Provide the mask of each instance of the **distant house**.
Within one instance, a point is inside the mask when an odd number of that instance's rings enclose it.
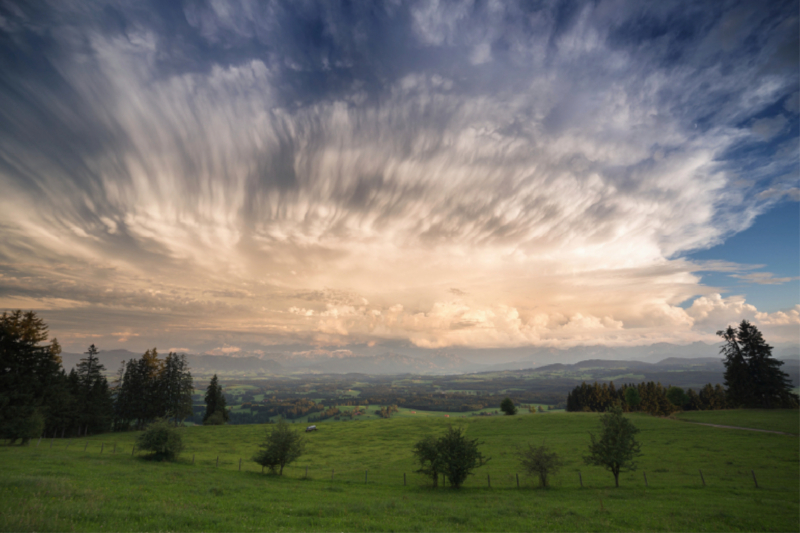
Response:
[[[307,432],[316,431],[317,429],[316,425],[310,425],[312,426],[308,426],[305,431]]]

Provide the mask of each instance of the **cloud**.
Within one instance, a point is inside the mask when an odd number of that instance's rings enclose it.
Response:
[[[704,296],[696,299],[686,311],[688,315],[694,319],[696,323],[703,324],[726,324],[735,323],[745,319],[752,320],[756,315],[757,310],[753,305],[747,304],[743,296],[732,296],[724,298],[719,294],[715,294],[708,296]]]
[[[733,274],[731,277],[743,280],[752,283],[764,285],[774,285],[786,283],[800,278],[796,277],[788,277],[776,278],[772,273],[766,272],[754,272],[756,273],[742,274]]]
[[[800,325],[800,305],[796,305],[793,309],[771,313],[756,313],[756,318],[759,323],[765,325],[774,325],[778,326],[793,325]]]
[[[782,115],[775,115],[777,116],[766,118],[758,119],[753,122],[752,127],[753,131],[762,136],[767,140],[771,139],[783,131],[788,124],[788,120]]]
[[[779,25],[770,33],[758,29],[786,17],[778,13],[731,11],[719,6],[642,6],[620,9],[610,2],[535,7],[514,3],[394,3],[346,12],[332,3],[283,5],[246,1],[187,5],[182,14],[156,8],[147,16],[121,2],[96,15],[73,5],[50,5],[34,24],[24,7],[4,22],[10,36],[0,58],[19,57],[2,75],[0,145],[0,227],[0,305],[46,310],[66,333],[93,323],[108,335],[129,326],[144,337],[186,347],[195,333],[219,355],[245,337],[260,344],[406,341],[419,346],[518,346],[541,343],[639,343],[670,339],[695,340],[738,312],[754,317],[755,307],[704,286],[699,271],[725,271],[757,284],[783,282],[765,273],[742,274],[742,265],[691,263],[680,255],[722,242],[782,198],[796,193],[794,151],[778,149],[796,119],[797,71],[776,59],[795,27]],[[26,31],[46,35],[49,45],[33,49],[25,44]],[[686,311],[679,304],[696,297]]]

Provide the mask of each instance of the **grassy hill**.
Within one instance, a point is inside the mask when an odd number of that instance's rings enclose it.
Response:
[[[321,425],[318,432],[308,434],[307,453],[280,478],[264,474],[251,460],[266,429],[255,425],[182,428],[186,449],[176,464],[156,463],[130,456],[136,433],[104,435],[72,441],[46,441],[26,447],[0,446],[0,527],[3,531],[280,530],[458,531],[575,530],[788,531],[800,529],[798,437],[709,427],[673,420],[634,415],[643,451],[638,471],[622,474],[619,489],[614,489],[611,474],[599,468],[584,466],[580,457],[586,452],[589,431],[596,431],[598,415],[591,413],[551,413],[527,416],[450,419],[430,417],[362,420]],[[462,490],[430,489],[415,470],[410,447],[424,435],[441,433],[448,423],[464,426],[469,437],[480,439],[491,462],[475,471]],[[536,481],[521,475],[518,489],[516,447],[545,441],[566,459],[566,465],[548,490],[535,489]],[[769,424],[782,429],[797,421],[797,411],[783,411]],[[752,414],[742,410],[739,424],[744,426]],[[760,488],[756,490],[750,470],[755,471]]]

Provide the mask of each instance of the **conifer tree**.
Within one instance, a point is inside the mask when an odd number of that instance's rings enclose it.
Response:
[[[219,384],[217,375],[215,373],[209,384],[204,398],[206,405],[206,411],[203,418],[203,424],[207,423],[212,416],[219,413],[218,417],[221,417],[223,423],[228,422],[229,414],[226,407],[226,401],[222,392],[222,388]]]
[[[63,373],[61,368],[60,347],[55,339],[48,345],[41,345],[48,338],[48,326],[33,312],[24,313],[20,310],[9,313],[4,312],[0,318],[0,438],[8,438],[12,443],[19,439],[24,443],[40,435],[44,429],[45,419],[50,406],[47,404],[48,392],[63,379]]]
[[[765,342],[760,331],[744,319],[737,329],[730,326],[726,330],[716,332],[725,342],[719,352],[724,355],[726,395],[729,403],[738,406],[756,408],[797,407],[800,398],[791,392],[791,382],[788,375],[779,369],[783,362],[772,358],[772,347]]]

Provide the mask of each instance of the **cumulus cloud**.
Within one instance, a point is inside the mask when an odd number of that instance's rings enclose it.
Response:
[[[82,317],[107,335],[124,328],[186,346],[193,330],[221,335],[208,353],[235,353],[230,334],[262,344],[406,341],[423,347],[590,343],[614,344],[696,340],[733,315],[755,317],[756,309],[737,296],[724,298],[701,283],[700,271],[715,269],[679,258],[685,252],[718,244],[797,188],[789,178],[797,153],[776,151],[766,155],[747,149],[782,142],[796,119],[797,69],[780,61],[781,47],[797,33],[776,14],[731,12],[720,6],[639,6],[619,10],[613,2],[529,6],[513,3],[394,3],[346,12],[334,3],[287,6],[244,1],[229,3],[187,3],[182,15],[157,10],[147,18],[121,1],[97,17],[77,7],[53,3],[34,25],[23,10],[3,23],[12,40],[1,57],[25,57],[2,75],[0,145],[0,227],[0,306],[45,309],[66,332],[83,327],[65,316]],[[764,273],[741,274],[743,267],[718,264],[746,282],[766,284],[786,281]],[[44,31],[54,46],[30,49],[23,36]],[[784,112],[765,118],[778,104]],[[680,304],[699,295],[686,311]]]

